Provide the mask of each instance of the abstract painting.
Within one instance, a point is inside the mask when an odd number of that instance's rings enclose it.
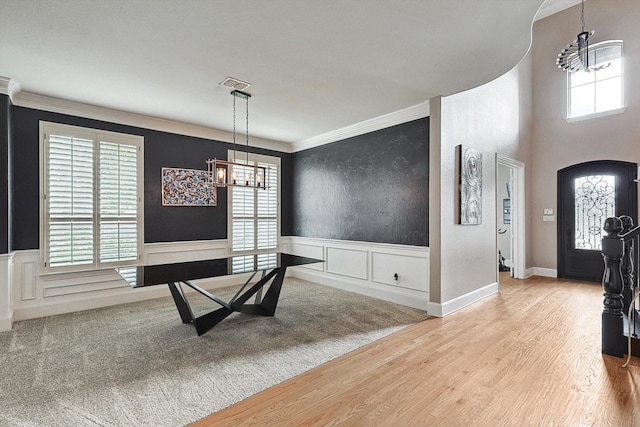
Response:
[[[175,168],[162,168],[162,206],[216,206],[217,202],[217,196],[216,187],[207,185],[209,181],[208,176],[208,172],[204,170],[183,169]]]
[[[482,151],[473,148],[460,145],[460,189],[459,212],[460,224],[481,224],[482,220]]]

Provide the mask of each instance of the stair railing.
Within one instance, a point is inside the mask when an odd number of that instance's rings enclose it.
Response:
[[[629,309],[634,302],[634,298],[638,275],[640,257],[635,256],[636,248],[640,248],[640,226],[634,227],[633,221],[631,217],[625,215],[618,217],[611,217],[606,219],[603,228],[606,234],[602,240],[602,251],[605,267],[602,282],[604,293],[602,320],[602,353],[618,357],[622,357],[628,352],[627,347],[628,334],[637,339],[637,327],[639,312],[635,306],[631,312],[631,317],[627,320]]]

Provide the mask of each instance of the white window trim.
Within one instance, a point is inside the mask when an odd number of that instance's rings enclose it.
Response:
[[[39,128],[39,212],[40,222],[39,226],[40,252],[39,272],[40,276],[101,270],[106,268],[136,264],[141,260],[144,248],[144,137],[140,136],[75,126],[45,121],[39,121]],[[109,267],[99,264],[96,247],[99,243],[98,238],[94,242],[94,248],[95,258],[93,264],[59,267],[50,267],[45,265],[48,258],[48,249],[46,232],[49,222],[46,205],[46,197],[47,179],[46,174],[47,168],[46,161],[47,151],[45,133],[45,129],[59,129],[62,134],[84,138],[95,139],[97,135],[104,135],[112,141],[121,141],[138,147],[139,153],[137,161],[138,173],[137,189],[138,193],[138,213],[137,230],[138,236],[137,249],[138,255],[137,260],[117,263],[109,263]]]
[[[570,116],[571,104],[571,74],[568,70],[566,73],[566,113],[565,120],[567,123],[571,123],[594,119],[624,113],[626,109],[625,104],[625,77],[626,71],[624,65],[624,45],[623,40],[606,40],[589,46],[590,51],[610,45],[619,45],[621,49],[621,71],[621,103],[622,107],[614,109],[577,116]]]
[[[227,187],[227,227],[228,253],[235,255],[262,253],[272,252],[280,250],[281,240],[281,175],[281,159],[280,157],[249,153],[248,156],[248,161],[276,164],[278,168],[277,173],[277,215],[276,248],[270,249],[233,251],[233,227],[232,204],[232,187]],[[242,160],[246,160],[247,156],[246,152],[228,150],[228,160],[233,162],[235,154],[235,159]],[[257,191],[262,191],[258,189]]]
[[[624,113],[627,107],[622,108],[614,109],[601,112],[572,117],[568,117],[565,119],[567,123],[571,123],[600,118],[619,114]]]

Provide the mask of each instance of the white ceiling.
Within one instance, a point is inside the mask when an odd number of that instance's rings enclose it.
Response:
[[[227,76],[250,82],[250,135],[292,143],[425,102],[433,96],[451,94],[488,82],[512,68],[525,54],[530,44],[532,21],[543,0],[115,0],[70,1],[58,0],[24,1],[0,0],[0,75],[18,82],[23,91],[229,131],[232,125],[232,96],[220,84]],[[539,15],[551,14],[580,2],[577,0],[548,0]],[[244,103],[239,104],[242,124],[244,119]]]

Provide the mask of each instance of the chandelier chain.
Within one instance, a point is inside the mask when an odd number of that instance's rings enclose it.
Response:
[[[246,136],[247,156],[247,166],[249,163],[248,157],[249,151],[249,98],[246,98]]]
[[[235,163],[236,157],[236,98],[234,95],[233,100],[233,160]]]
[[[584,0],[582,0],[581,5],[581,18],[582,28],[582,32],[585,32],[585,27],[584,10]]]

